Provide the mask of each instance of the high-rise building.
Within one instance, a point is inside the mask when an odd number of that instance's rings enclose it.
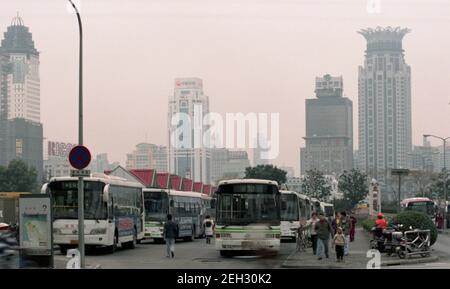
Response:
[[[411,71],[410,66],[406,64],[402,44],[402,39],[410,30],[406,28],[377,27],[376,29],[364,29],[358,32],[363,35],[367,42],[364,65],[359,67],[359,83],[358,87],[359,103],[359,152],[364,171],[372,178],[377,179],[381,185],[386,181],[390,168],[408,168],[408,155],[411,151],[412,145],[411,100]]]
[[[353,169],[353,131],[352,108],[352,101],[343,96],[343,79],[341,76],[337,77],[333,77],[327,74],[322,77],[316,77],[316,99],[306,99],[306,125],[305,148],[301,148],[301,174],[304,175],[306,171],[314,169],[324,172],[326,174],[339,174],[346,170]]]
[[[6,91],[1,96],[2,110],[6,115],[6,119],[22,118],[36,123],[40,123],[40,89],[39,66],[39,53],[36,49],[30,32],[28,27],[24,26],[23,20],[18,16],[13,19],[11,24],[4,34],[4,38],[1,43],[0,52],[6,60],[6,78],[2,86],[6,87]]]
[[[414,146],[412,152],[408,156],[409,164],[409,168],[413,170],[419,170],[429,172],[440,172],[441,170],[440,159],[442,150],[438,147],[432,147],[429,141],[424,137],[422,146]]]
[[[211,181],[216,184],[221,180],[225,179],[238,178],[243,178],[245,175],[245,169],[250,166],[248,155],[246,151],[232,151],[225,148],[215,148],[211,150]]]
[[[169,169],[171,173],[176,174],[182,177],[186,177],[198,182],[209,183],[211,178],[210,174],[211,168],[211,158],[210,149],[203,144],[203,137],[207,130],[203,125],[202,121],[204,116],[209,113],[209,97],[204,94],[202,80],[198,78],[176,78],[175,83],[174,93],[169,99],[168,117],[169,145]]]
[[[148,143],[139,143],[133,152],[127,155],[126,168],[127,170],[134,169],[154,169],[159,172],[167,172],[167,147]]]
[[[13,19],[5,34],[0,47],[0,165],[6,165],[13,159],[20,159],[37,170],[38,174],[38,181],[41,181],[43,174],[43,128],[40,122],[40,90],[39,67],[39,53],[36,49],[29,28],[24,25],[22,18],[18,16]]]

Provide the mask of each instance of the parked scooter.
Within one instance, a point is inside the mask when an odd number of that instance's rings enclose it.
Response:
[[[15,232],[9,225],[4,223],[0,223],[0,269],[11,269],[19,267],[19,258],[17,249],[18,247],[17,237]]]
[[[400,230],[402,225],[391,225],[385,229],[382,229],[375,226],[372,229],[373,238],[371,241],[371,249],[377,249],[381,253],[387,253],[389,256],[396,252],[397,249],[404,234]]]

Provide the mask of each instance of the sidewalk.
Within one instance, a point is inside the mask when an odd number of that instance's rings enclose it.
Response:
[[[350,251],[348,256],[344,256],[344,262],[340,263],[336,262],[336,256],[334,248],[331,248],[331,242],[330,240],[329,257],[328,259],[317,260],[317,256],[312,254],[312,248],[308,248],[306,252],[293,252],[282,265],[283,268],[320,268],[327,269],[331,268],[338,269],[365,269],[369,258],[365,257],[369,248],[369,242],[370,240],[368,234],[360,227],[356,227],[355,241],[350,243]]]
[[[312,248],[308,248],[306,252],[293,252],[280,267],[285,268],[301,268],[342,269],[367,269],[367,264],[371,258],[367,257],[367,253],[370,249],[370,234],[360,227],[356,227],[355,241],[350,243],[350,252],[348,256],[344,256],[344,263],[336,263],[336,256],[334,248],[331,248],[331,241],[330,244],[329,259],[318,260],[316,256],[312,254]],[[381,264],[380,266],[385,268],[389,266],[413,264],[435,262],[439,260],[439,257],[434,255],[423,258],[418,256],[407,259],[400,259],[397,255],[389,256],[383,252],[381,255]]]

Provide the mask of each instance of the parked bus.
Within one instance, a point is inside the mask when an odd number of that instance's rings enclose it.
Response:
[[[216,249],[220,252],[221,256],[229,256],[236,252],[243,251],[249,252],[263,250],[268,253],[274,254],[278,253],[280,246],[280,195],[277,182],[266,180],[246,179],[225,180],[219,183],[217,194],[216,233],[215,231]]]
[[[306,213],[306,208],[305,199],[302,199],[298,193],[291,191],[280,190],[281,196],[281,211],[280,215],[281,221],[281,239],[296,239],[296,235],[295,233],[300,226],[300,224],[304,224],[307,218]]]
[[[201,193],[180,191],[164,189],[157,189],[147,188],[143,190],[144,194],[145,220],[145,231],[144,238],[153,240],[156,242],[163,242],[163,227],[169,213],[172,215],[174,222],[178,223],[179,229],[179,233],[178,237],[190,241],[202,235],[202,224],[205,213],[204,200]]]
[[[321,212],[324,213],[325,217],[329,219],[332,219],[334,216],[334,205],[329,203],[321,202],[320,201]]]
[[[402,210],[407,210],[418,211],[423,213],[427,215],[434,221],[435,221],[436,213],[436,205],[431,199],[422,197],[418,197],[416,198],[408,198],[401,201],[401,206]]]
[[[321,206],[320,202],[321,203],[318,199],[314,198],[310,198],[311,209],[311,213],[314,212],[316,212],[318,215],[321,211]]]
[[[91,177],[84,178],[84,230],[85,236],[84,240],[87,247],[106,247],[110,253],[114,252],[118,247],[129,248],[133,249],[143,239],[143,224],[144,218],[142,184],[131,182],[122,178],[100,174],[92,174]],[[78,247],[78,177],[57,177],[51,179],[48,183],[43,185],[41,192],[50,194],[53,202],[53,225],[54,243],[58,245],[62,254],[66,254],[68,248]]]

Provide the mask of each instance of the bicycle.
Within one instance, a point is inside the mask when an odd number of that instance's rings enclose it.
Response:
[[[308,247],[310,247],[310,242],[308,239],[307,233],[306,229],[302,226],[300,226],[296,231],[296,252],[305,252]]]

